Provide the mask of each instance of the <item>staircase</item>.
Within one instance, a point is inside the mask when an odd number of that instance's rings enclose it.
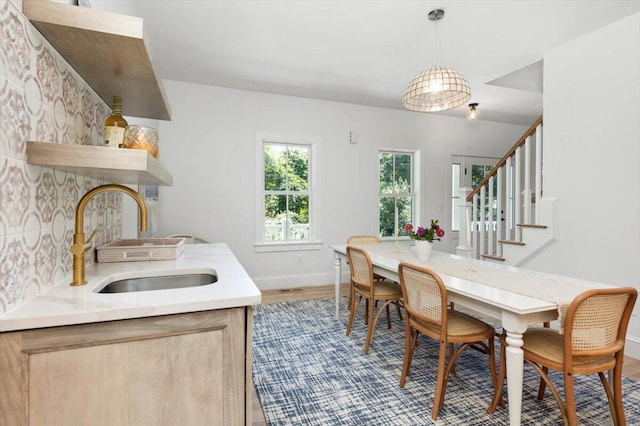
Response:
[[[522,267],[551,245],[557,241],[553,224],[557,222],[557,200],[543,197],[543,166],[542,162],[543,142],[543,121],[541,115],[494,167],[491,172],[474,189],[462,188],[461,198],[467,201],[462,206],[464,225],[460,227],[460,242],[467,241],[462,251],[458,246],[458,253],[464,252],[471,257]]]

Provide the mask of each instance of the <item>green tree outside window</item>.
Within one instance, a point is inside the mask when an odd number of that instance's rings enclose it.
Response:
[[[398,236],[407,236],[403,226],[412,221],[413,207],[413,154],[387,151],[381,151],[379,157],[379,237],[394,237],[396,233],[396,223]]]
[[[280,241],[309,240],[309,189],[310,146],[305,146],[264,143],[264,218],[265,240]]]

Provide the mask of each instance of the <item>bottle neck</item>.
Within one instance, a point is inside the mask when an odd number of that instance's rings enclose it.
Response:
[[[113,110],[112,108],[113,115],[122,115],[122,99],[118,97],[114,97],[113,106]]]

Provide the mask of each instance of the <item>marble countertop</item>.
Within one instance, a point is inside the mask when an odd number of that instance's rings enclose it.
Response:
[[[145,317],[255,305],[261,304],[261,293],[237,259],[225,243],[212,244],[196,244],[186,245],[183,254],[174,260],[107,263],[96,263],[86,268],[87,285],[70,287],[70,277],[13,310],[0,317],[0,332]],[[205,273],[213,271],[218,275],[218,282],[209,285],[187,288],[121,293],[96,293],[108,282],[124,278],[170,275],[181,273]]]

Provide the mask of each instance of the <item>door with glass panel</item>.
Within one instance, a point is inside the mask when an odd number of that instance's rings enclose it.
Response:
[[[452,251],[454,254],[459,243],[459,227],[461,211],[460,204],[464,202],[460,197],[459,191],[460,187],[465,187],[475,189],[478,185],[491,171],[499,159],[495,158],[486,157],[452,156],[452,173],[451,202],[452,222]],[[480,220],[481,214],[485,214],[486,227],[492,226],[495,228],[499,222],[501,217],[494,206],[494,214],[492,218],[489,218],[489,197],[485,196],[485,209],[484,213],[480,211],[480,199],[478,196],[477,207],[476,211],[477,215],[476,220]],[[497,185],[496,180],[493,185]]]

